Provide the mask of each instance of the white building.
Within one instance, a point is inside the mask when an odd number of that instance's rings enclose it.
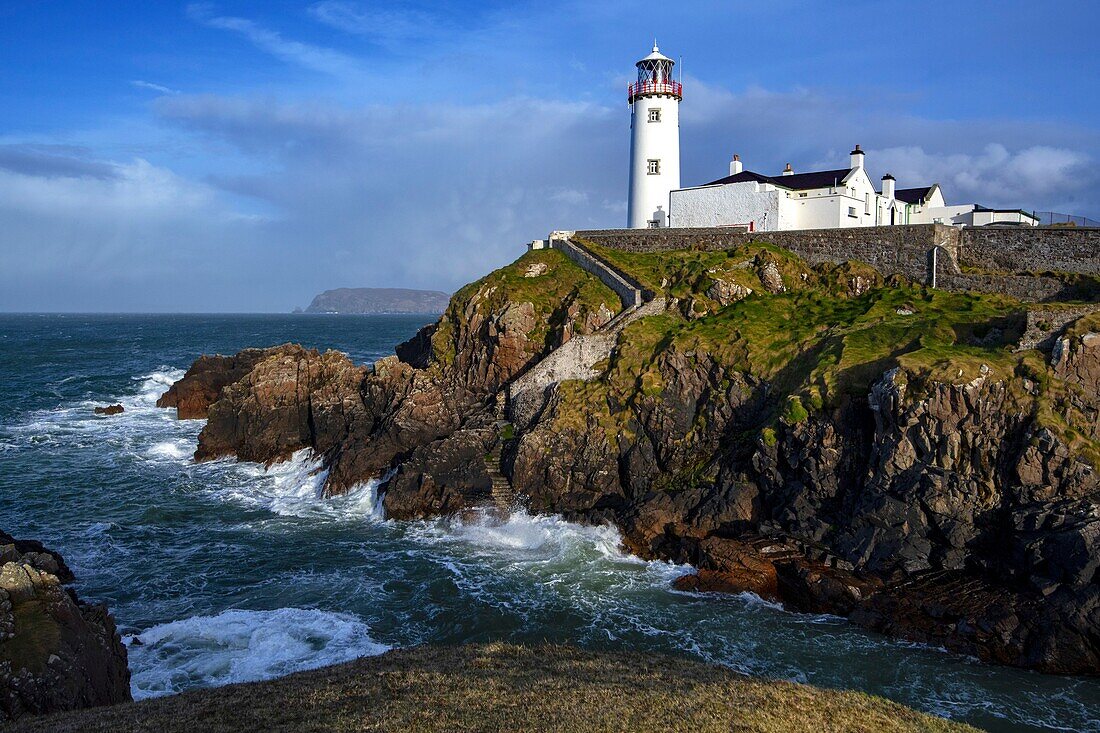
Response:
[[[651,54],[636,63],[638,80],[628,86],[628,100],[631,106],[631,145],[629,179],[628,226],[632,228],[661,227],[669,225],[667,219],[670,191],[680,188],[679,127],[679,106],[682,96],[682,85],[673,79],[674,61],[660,53],[655,41]]]
[[[650,54],[636,63],[638,80],[628,86],[628,101],[631,107],[631,142],[629,179],[628,224],[629,228],[742,226],[764,231],[935,223],[969,226],[995,224],[1038,225],[1037,217],[1020,210],[994,210],[975,204],[947,205],[938,184],[914,188],[896,189],[894,177],[888,174],[881,178],[881,187],[876,189],[865,169],[865,155],[858,144],[851,153],[849,168],[795,174],[790,163],[780,175],[772,176],[744,170],[738,155],[733,156],[728,176],[698,187],[680,188],[679,105],[682,99],[682,85],[672,77],[675,61],[660,53],[656,41]]]
[[[671,190],[669,194],[669,227],[708,227],[741,226],[764,231],[938,223],[965,226],[980,226],[993,223],[1027,225],[1038,225],[1036,217],[1020,210],[994,210],[975,204],[947,205],[939,185],[897,189],[894,177],[888,174],[882,177],[880,189],[876,189],[865,169],[865,154],[858,144],[850,154],[850,167],[805,173],[795,173],[789,163],[781,175],[771,176],[745,170],[737,154],[730,165],[730,175],[701,186]]]

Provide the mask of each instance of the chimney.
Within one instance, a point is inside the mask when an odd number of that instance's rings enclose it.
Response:
[[[882,189],[881,193],[883,197],[889,201],[895,199],[895,178],[890,174],[888,173],[882,177]]]
[[[734,154],[729,166],[730,175],[735,175],[741,173],[743,170],[743,166],[739,154]]]
[[[782,173],[782,175],[786,176],[793,175],[794,173],[793,169],[790,163],[786,163],[786,167]]]
[[[864,165],[864,152],[861,150],[860,145],[857,144],[850,154],[851,158],[851,163],[850,167],[854,169],[857,168],[862,168]]]

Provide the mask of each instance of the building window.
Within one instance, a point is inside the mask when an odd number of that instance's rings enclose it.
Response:
[[[866,192],[865,197],[865,201],[864,214],[869,216],[871,207],[871,194]]]
[[[647,175],[660,175],[660,159],[649,159],[647,162]]]
[[[651,219],[653,220],[648,220],[647,225],[648,223],[648,228],[660,228],[661,224],[660,220],[656,219]]]
[[[851,207],[848,207],[848,216],[853,218],[857,218],[857,214],[856,209],[857,208],[849,206]]]
[[[661,122],[661,108],[652,108],[648,110],[648,122]]]

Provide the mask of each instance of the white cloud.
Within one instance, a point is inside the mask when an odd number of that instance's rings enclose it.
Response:
[[[287,62],[319,72],[336,76],[345,76],[361,73],[361,66],[355,58],[332,49],[287,39],[277,32],[263,27],[249,19],[213,14],[208,3],[188,5],[188,14],[194,19],[210,27],[239,33],[260,49]]]
[[[265,200],[282,215],[278,240],[308,255],[318,269],[313,287],[399,283],[407,285],[454,288],[519,255],[522,244],[568,222],[579,227],[618,225],[621,217],[585,203],[592,194],[601,199],[624,185],[627,141],[620,133],[618,111],[590,104],[518,98],[492,104],[463,106],[439,104],[348,109],[322,103],[289,104],[266,100],[204,96],[162,99],[156,108],[169,121],[270,161],[274,172],[221,178],[214,181],[230,193]],[[334,252],[352,253],[338,262]]]
[[[157,92],[163,94],[173,95],[181,93],[180,91],[158,84],[141,80],[133,80],[129,82],[133,87]]]
[[[113,174],[102,177],[82,175],[76,164],[68,174],[0,170],[0,221],[4,221],[3,246],[0,250],[0,309],[13,310],[197,310],[206,302],[214,309],[233,309],[236,299],[226,280],[239,278],[244,260],[255,257],[264,221],[237,213],[216,189],[181,177],[140,159],[127,162],[102,162]]]
[[[390,46],[407,41],[437,39],[456,30],[447,26],[438,15],[411,8],[386,8],[341,0],[323,0],[309,7],[310,14],[318,21],[346,32],[368,37],[379,43]]]
[[[897,147],[868,151],[868,159],[873,157],[881,168],[894,174],[899,181],[914,186],[939,182],[950,198],[950,202],[1033,208],[1071,206],[1075,199],[1090,193],[1097,181],[1088,167],[1089,157],[1082,152],[1045,146],[1034,146],[1013,151],[998,143],[989,143],[978,153],[931,153],[918,146]]]

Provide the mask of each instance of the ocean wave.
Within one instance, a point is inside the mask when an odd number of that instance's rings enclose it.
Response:
[[[184,460],[190,460],[193,454],[194,450],[189,441],[164,441],[153,444],[146,452],[146,454],[149,458],[158,459],[165,459],[177,461]]]
[[[382,653],[390,648],[371,639],[368,626],[356,615],[300,608],[283,608],[269,611],[230,610],[211,616],[197,616],[155,626],[127,639],[132,676],[131,687],[135,699],[161,696],[200,686],[213,686],[266,679]]]
[[[173,384],[184,376],[185,371],[181,369],[163,365],[156,370],[148,374],[134,377],[132,379],[141,383],[137,400],[143,404],[155,406],[156,401]]]
[[[373,480],[354,486],[344,495],[324,498],[323,489],[328,473],[319,457],[310,449],[303,449],[294,453],[289,460],[267,466],[256,463],[238,463],[223,461],[206,464],[207,470],[219,472],[223,485],[212,488],[212,493],[220,499],[253,508],[264,509],[281,516],[305,518],[382,520],[383,516],[378,491],[381,480]]]
[[[558,515],[531,514],[522,509],[503,515],[494,509],[481,508],[460,516],[414,523],[409,527],[409,535],[423,543],[462,545],[476,553],[499,555],[519,560],[571,560],[583,557],[589,560],[606,561],[608,566],[629,566],[659,568],[672,578],[691,569],[663,561],[647,561],[629,553],[623,548],[621,532],[611,525],[584,525],[569,521]]]

